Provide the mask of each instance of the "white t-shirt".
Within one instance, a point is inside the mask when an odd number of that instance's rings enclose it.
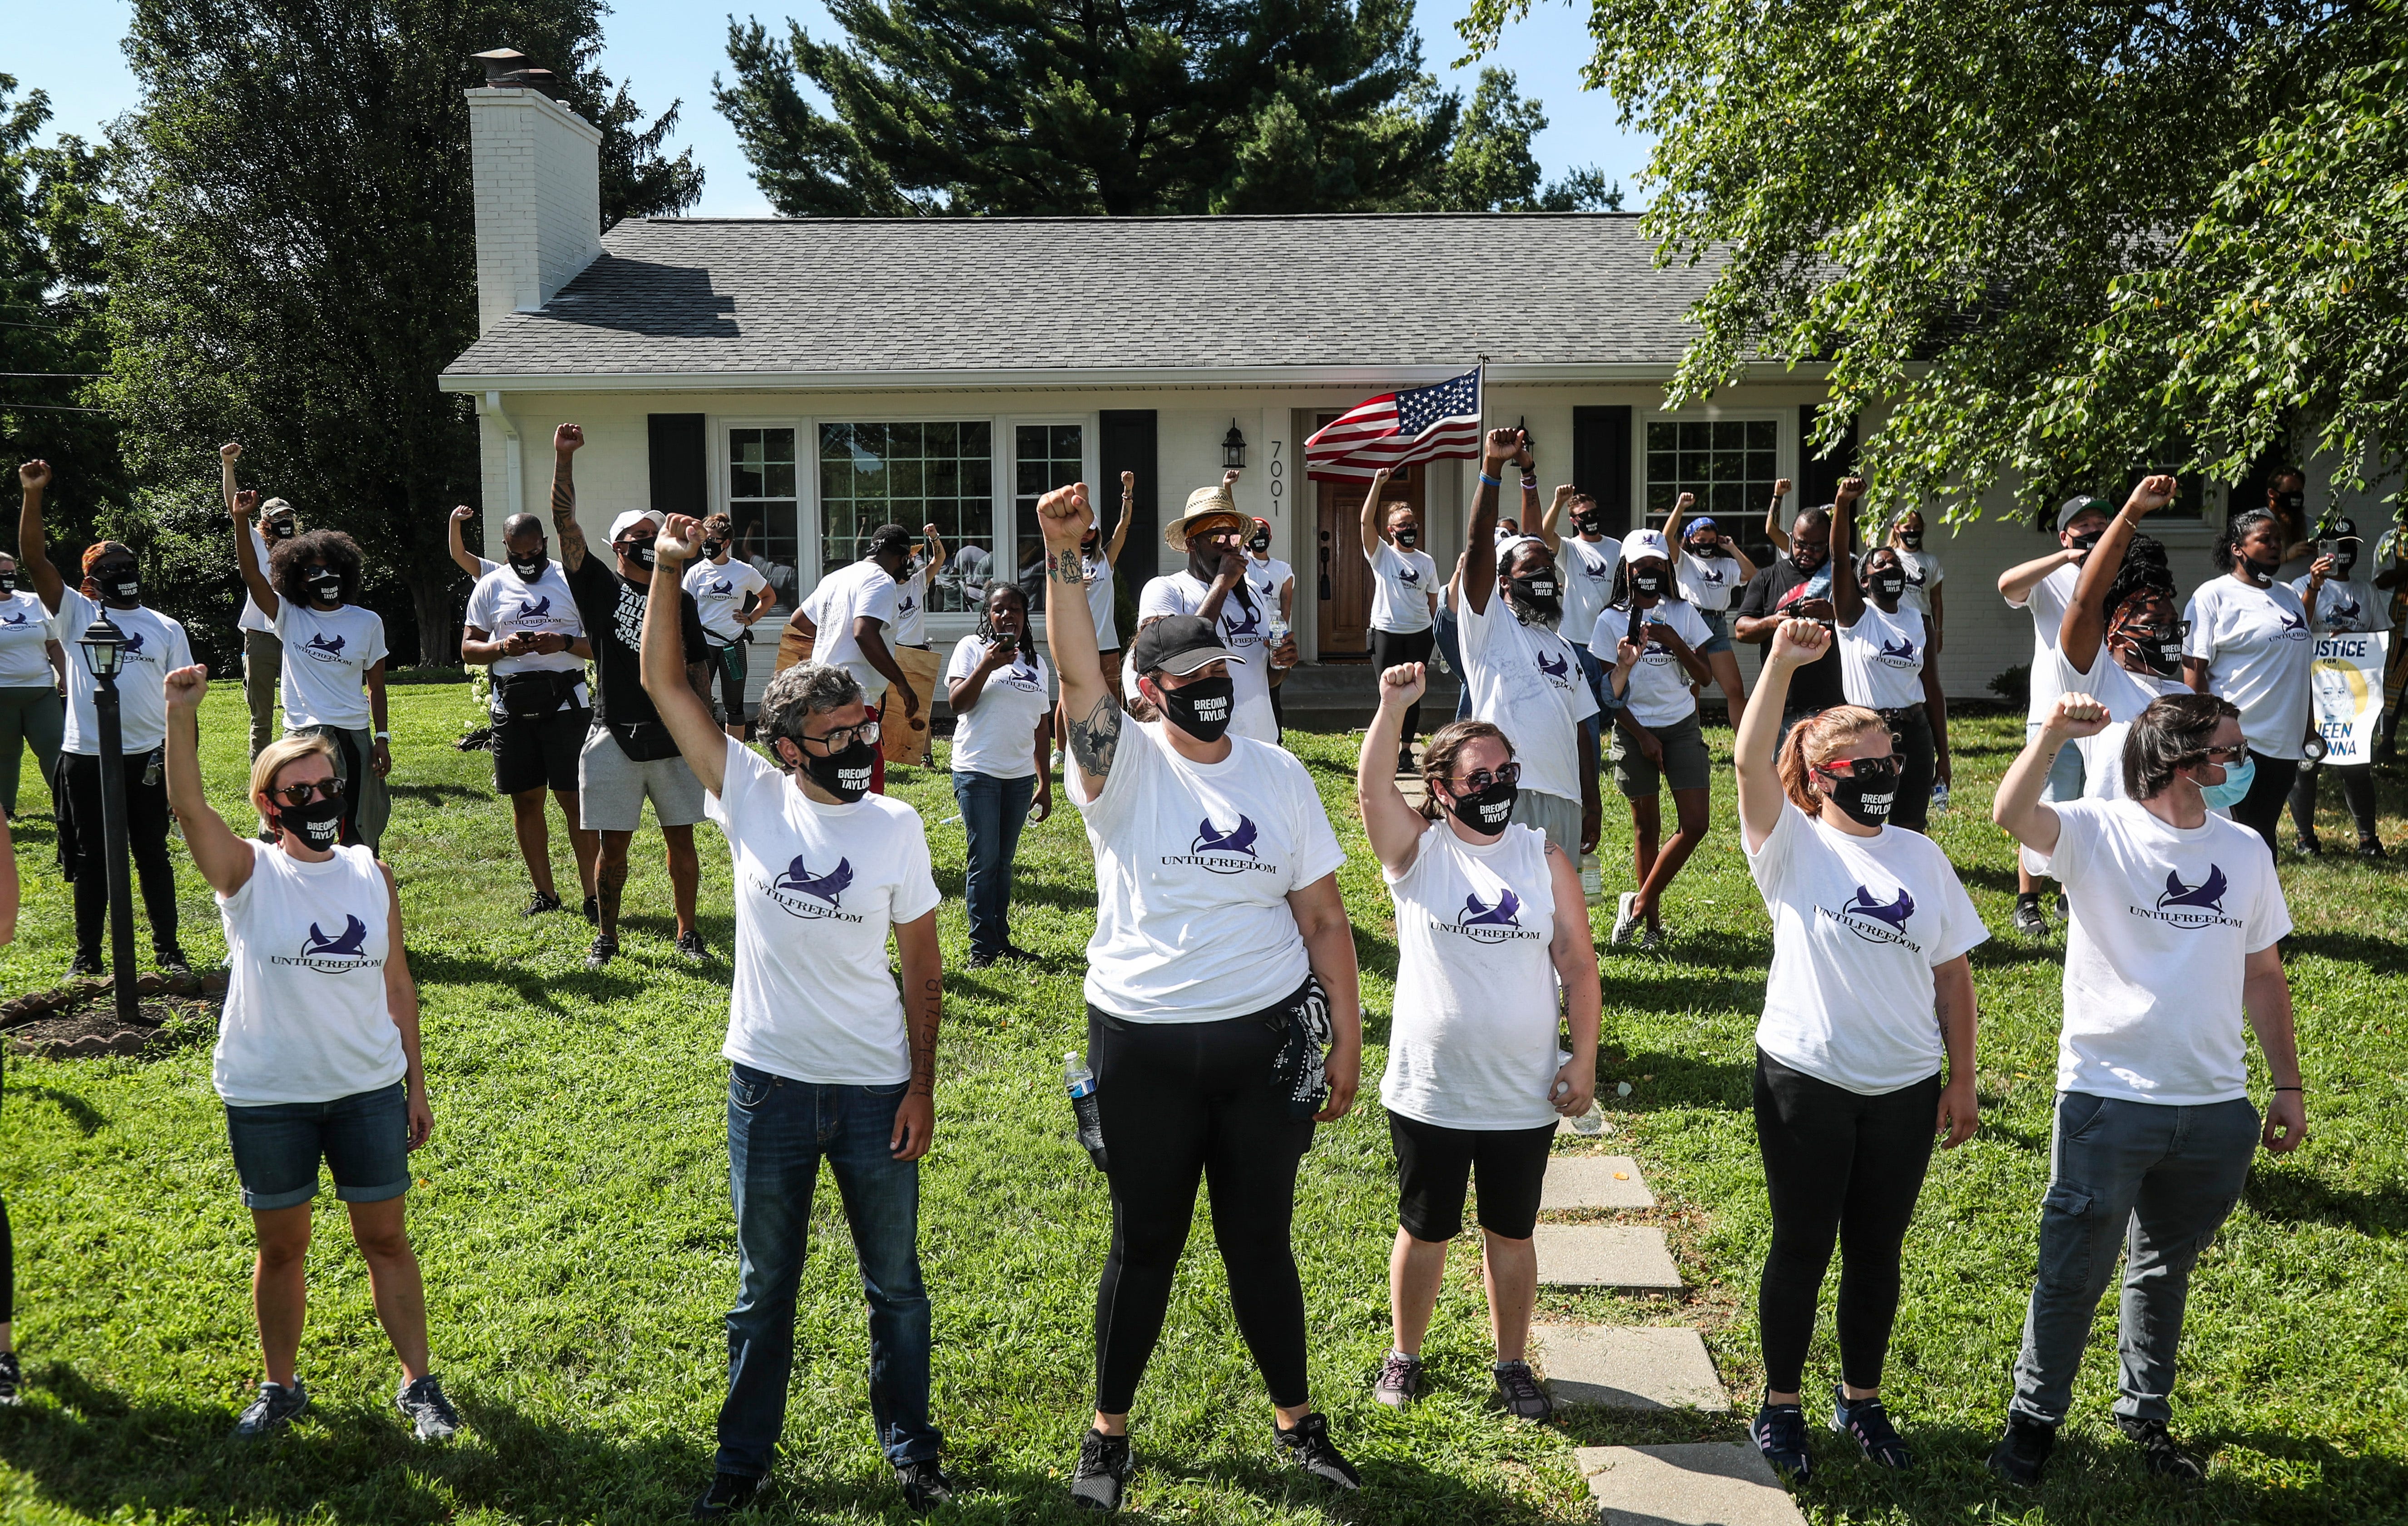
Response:
[[[1398,961],[1393,1021],[1380,1100],[1387,1110],[1441,1128],[1489,1130],[1541,1127],[1555,1120],[1549,1095],[1557,1068],[1558,985],[1551,956],[1555,894],[1542,833],[1526,825],[1509,825],[1497,843],[1467,842],[1445,823],[1433,823],[1422,835],[1412,862],[1401,875],[1385,875],[1395,906]]]
[[[876,707],[888,687],[888,679],[867,662],[854,635],[854,621],[863,615],[882,621],[882,635],[891,643],[900,642],[897,633],[899,589],[895,580],[875,561],[865,559],[847,565],[824,576],[810,597],[817,633],[813,661],[842,667],[860,684],[866,702]]]
[[[1032,777],[1039,770],[1035,750],[1035,728],[1049,711],[1049,668],[1044,657],[1019,654],[1009,664],[989,673],[972,708],[957,712],[952,752],[952,770],[1010,779]],[[972,675],[982,662],[986,643],[974,634],[963,637],[953,651],[943,674],[948,684]]]
[[[319,726],[363,731],[372,726],[372,711],[365,686],[366,673],[388,655],[383,623],[375,612],[349,603],[327,612],[280,597],[273,624],[282,645],[282,705],[288,728]]]
[[[246,583],[243,606],[237,622],[238,629],[272,634],[273,624],[250,595]],[[270,550],[255,521],[247,525],[257,565],[265,574],[270,567]]]
[[[1842,832],[1784,801],[1772,831],[1748,859],[1772,921],[1774,950],[1756,1044],[1784,1065],[1860,1095],[1879,1095],[1921,1082],[1942,1069],[1945,1052],[1937,1016],[1931,972],[1985,941],[1988,934],[1943,850],[1928,836],[1905,828],[1885,827],[1868,839]]]
[[[1115,572],[1112,564],[1099,555],[1091,555],[1082,553],[1082,570],[1099,652],[1117,650],[1121,644],[1116,626]]]
[[[165,727],[165,674],[194,662],[184,627],[173,618],[141,605],[131,610],[107,609],[107,617],[125,634],[126,643],[118,678],[122,755],[130,757],[163,746]],[[98,756],[99,731],[94,701],[95,682],[84,661],[67,661],[68,691],[63,751],[84,756]],[[70,585],[64,589],[53,624],[64,642],[74,642],[105,611]]]
[[[1722,612],[1729,609],[1744,588],[1740,563],[1734,556],[1699,557],[1683,549],[1677,555],[1676,581],[1682,597],[1702,612]]]
[[[736,925],[735,972],[724,1058],[775,1075],[814,1085],[892,1086],[910,1079],[910,1059],[902,999],[887,956],[890,929],[926,915],[939,904],[923,823],[910,804],[875,794],[843,806],[816,802],[764,756],[732,739],[727,745],[722,791],[706,796],[705,810],[729,842]]]
[[[275,845],[246,840],[254,861],[251,875],[233,897],[217,896],[228,953],[229,981],[213,1063],[213,1086],[231,1107],[323,1102],[393,1086],[407,1074],[407,1058],[388,1001],[383,970],[390,952],[391,897],[373,851],[364,845],[337,847],[325,861],[307,864]]]
[[[1611,599],[1614,579],[1622,555],[1620,540],[1610,538],[1591,542],[1575,535],[1562,539],[1556,563],[1562,579],[1563,615],[1558,628],[1576,633],[1591,630]]]
[[[1880,710],[1899,709],[1925,701],[1922,675],[1927,654],[1928,628],[1923,615],[1907,609],[1902,598],[1897,614],[1886,614],[1867,598],[1856,624],[1838,630],[1843,693],[1850,703]],[[2047,655],[2054,661],[2054,647]]]
[[[1251,610],[1242,604],[1235,588],[1224,600],[1217,627],[1224,646],[1246,661],[1228,667],[1237,700],[1228,735],[1275,745],[1280,732],[1269,700],[1269,626],[1277,608],[1255,597]],[[1195,613],[1204,604],[1211,586],[1188,570],[1152,579],[1141,592],[1139,612],[1140,625],[1157,617]],[[1134,695],[1136,675],[1133,664],[1124,664],[1125,689]]]
[[[1900,598],[1901,610],[1910,608],[1928,618],[1931,615],[1930,596],[1944,581],[1944,570],[1938,557],[1927,551],[1893,546],[1891,550],[1899,559],[1906,576],[1906,583]]]
[[[928,641],[925,627],[927,598],[931,574],[931,563],[919,558],[906,578],[896,585],[897,591],[894,627],[888,638],[894,644],[919,647],[927,646]]]
[[[51,618],[38,596],[27,590],[0,596],[0,687],[54,687],[56,676],[47,655],[47,643],[57,639]]]
[[[1281,610],[1281,593],[1293,580],[1294,570],[1291,565],[1275,557],[1257,559],[1251,553],[1246,555],[1244,575],[1256,599],[1264,605],[1268,617],[1278,615]]]
[[[1305,765],[1276,746],[1238,738],[1221,763],[1198,764],[1180,756],[1161,737],[1163,722],[1124,724],[1117,758],[1099,796],[1082,799],[1079,770],[1066,770],[1066,789],[1086,823],[1097,881],[1097,925],[1089,943],[1085,1001],[1132,1023],[1217,1022],[1263,1012],[1297,992],[1310,972],[1308,955],[1286,897],[1340,869],[1345,859]]]
[[[2191,625],[2185,644],[2185,655],[2207,660],[2208,690],[2239,707],[2243,730],[2250,750],[2274,759],[2300,760],[2312,708],[2311,670],[2314,644],[2300,595],[2281,583],[2261,590],[2229,576],[2217,576],[2195,590],[2186,614]]]
[[[1372,576],[1372,604],[1370,621],[1373,629],[1392,634],[1412,634],[1429,628],[1434,621],[1428,596],[1440,589],[1435,561],[1426,552],[1398,550],[1389,540],[1376,540],[1365,553]]]
[[[1577,733],[1581,722],[1597,713],[1597,701],[1572,647],[1555,629],[1519,622],[1501,592],[1491,592],[1484,612],[1475,612],[1467,597],[1458,610],[1458,640],[1473,716],[1498,726],[1511,742],[1521,770],[1520,787],[1578,802],[1582,797]]]
[[[2180,678],[2164,679],[2146,672],[2135,673],[2122,667],[2102,642],[2087,674],[2075,669],[2061,648],[2051,655],[2060,693],[2086,693],[2106,707],[2112,723],[2093,737],[2078,739],[2072,744],[2085,761],[2084,799],[2124,799],[2121,759],[2130,725],[2157,698],[2191,692]]]
[[[724,645],[738,641],[745,628],[737,617],[743,612],[747,596],[767,591],[768,580],[750,564],[731,556],[723,563],[700,558],[689,567],[682,579],[683,589],[695,598],[699,618],[708,633]]]
[[[2390,607],[2391,595],[2362,580],[2354,579],[2346,581],[2328,581],[2317,593],[2316,623],[2329,635],[2381,631],[2391,629]],[[2304,603],[2310,578],[2302,576],[2289,584]]]
[[[1649,639],[1629,676],[1624,703],[1634,722],[1651,729],[1673,725],[1696,713],[1697,702],[1688,673],[1671,651],[1659,642]],[[1642,613],[1642,624],[1658,623],[1670,626],[1694,652],[1712,637],[1711,631],[1696,610],[1683,599],[1661,598]],[[1610,669],[1617,659],[1617,647],[1628,630],[1630,610],[1608,607],[1594,623],[1589,646],[1590,653]]]
[[[549,561],[542,574],[530,583],[504,565],[483,573],[472,589],[464,616],[465,625],[482,630],[496,642],[521,631],[536,634],[557,634],[575,641],[584,635],[580,615],[558,561]],[[581,676],[570,698],[564,699],[559,709],[585,709],[591,701],[582,678],[587,660],[566,650],[560,652],[495,657],[490,668],[495,678],[528,671],[574,671]],[[497,692],[492,703],[492,713],[498,717],[502,711]]]
[[[2082,801],[2055,806],[2060,832],[2055,852],[2045,857],[2025,849],[2025,866],[2062,883],[2070,904],[2057,1090],[2172,1105],[2204,1105],[2246,1096],[2243,992],[2245,957],[2274,944],[2293,928],[2272,860],[2254,830],[2213,813],[2196,829],[2171,827],[2134,800]]]
[[[2027,721],[2042,721],[2051,712],[2060,691],[2055,688],[2055,669],[2049,659],[2058,641],[2064,614],[2071,599],[2080,570],[2078,566],[2064,566],[2054,570],[2033,586],[2021,602],[2010,600],[2010,607],[2027,609],[2033,620],[2035,642],[2029,668],[2029,697]]]

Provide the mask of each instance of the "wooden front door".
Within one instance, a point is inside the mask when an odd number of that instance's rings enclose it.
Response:
[[[1360,525],[1361,506],[1367,484],[1326,481],[1316,481],[1317,522],[1313,568],[1300,573],[1317,579],[1319,654],[1323,660],[1367,656],[1370,650],[1371,576],[1363,551]],[[1403,500],[1419,511],[1424,508],[1424,467],[1407,467],[1390,478],[1383,490],[1383,501]],[[1316,425],[1328,423],[1338,415],[1328,413],[1317,419]]]

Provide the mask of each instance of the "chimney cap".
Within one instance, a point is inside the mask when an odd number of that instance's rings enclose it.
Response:
[[[484,66],[486,87],[492,89],[530,88],[550,95],[556,95],[557,76],[552,70],[532,66],[527,55],[514,49],[499,48],[470,55]]]

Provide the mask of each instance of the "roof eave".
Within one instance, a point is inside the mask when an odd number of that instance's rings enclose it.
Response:
[[[1462,363],[1440,365],[1326,365],[1141,367],[1016,367],[889,370],[798,370],[679,372],[444,372],[438,383],[447,392],[834,392],[1047,387],[1218,386],[1394,388],[1440,381],[1460,371]],[[1665,382],[1671,379],[1677,361],[1633,363],[1497,363],[1486,367],[1490,384]],[[1743,380],[1820,382],[1828,367],[1760,367],[1769,374]]]

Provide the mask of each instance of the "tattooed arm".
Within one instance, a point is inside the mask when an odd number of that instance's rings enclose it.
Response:
[[[559,553],[559,559],[565,572],[575,573],[588,554],[587,543],[577,516],[576,495],[573,480],[573,455],[584,443],[581,426],[565,423],[556,428],[554,438],[555,465],[551,496],[551,507]]]
[[[896,925],[893,930],[898,955],[909,1032],[911,1075],[895,1119],[889,1146],[896,1160],[912,1161],[925,1155],[932,1139],[935,1121],[933,1101],[937,1044],[942,1008],[942,970],[939,938],[933,910],[911,922]]]
[[[1045,494],[1036,507],[1047,554],[1047,580],[1056,596],[1047,598],[1047,641],[1059,681],[1070,764],[1080,773],[1081,794],[1092,799],[1104,786],[1117,751],[1123,714],[1105,680],[1091,612],[1085,597],[1080,543],[1093,518],[1083,482]]]

